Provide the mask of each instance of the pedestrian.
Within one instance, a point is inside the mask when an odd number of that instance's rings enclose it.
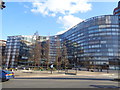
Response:
[[[97,67],[97,71],[99,72],[99,67]]]
[[[53,72],[52,73],[53,70],[53,64],[50,65],[51,71],[51,75]]]
[[[100,68],[100,72],[102,72],[102,65]]]
[[[15,70],[17,71],[18,68],[16,66]]]
[[[107,65],[107,73],[109,73],[109,65]]]
[[[30,72],[30,67],[29,70]]]

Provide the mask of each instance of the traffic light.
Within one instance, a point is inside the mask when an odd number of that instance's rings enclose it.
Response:
[[[6,7],[5,4],[6,3],[2,1],[0,4],[0,8],[2,9]]]

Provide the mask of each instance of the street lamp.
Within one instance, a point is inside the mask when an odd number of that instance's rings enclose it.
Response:
[[[76,58],[76,75],[77,75],[78,63],[78,58]]]
[[[105,63],[104,62],[104,67],[106,67],[107,71],[108,74],[109,72],[109,65]]]
[[[74,63],[75,67],[75,74],[77,74],[77,61],[77,56],[75,54],[75,61],[73,62],[76,62],[76,63]]]

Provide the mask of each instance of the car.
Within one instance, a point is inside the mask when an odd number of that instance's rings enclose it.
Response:
[[[14,73],[10,71],[4,70],[0,70],[0,79],[3,81],[8,81],[10,79],[14,78]]]

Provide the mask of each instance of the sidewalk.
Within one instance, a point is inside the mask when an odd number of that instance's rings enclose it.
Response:
[[[24,77],[29,78],[37,77],[35,78],[42,77],[65,77],[80,78],[104,78],[105,79],[106,78],[111,79],[118,78],[118,73],[116,72],[112,72],[108,73],[104,72],[97,72],[83,71],[77,71],[77,75],[71,75],[73,74],[69,75],[71,74],[65,74],[65,71],[58,71],[60,72],[56,71],[53,71],[52,75],[50,71],[34,71],[30,70],[32,71],[26,70],[17,70],[19,71],[14,71],[15,77],[17,78],[23,77],[26,78]],[[70,73],[75,73],[75,70],[71,70],[71,71],[68,72]]]
[[[65,74],[63,73],[58,73],[55,71],[53,71],[52,75],[50,71],[34,71],[30,70],[32,71],[26,70],[21,70],[19,71],[14,71],[15,77],[47,77],[51,76],[49,77],[54,76],[52,77],[57,76],[65,76]]]

